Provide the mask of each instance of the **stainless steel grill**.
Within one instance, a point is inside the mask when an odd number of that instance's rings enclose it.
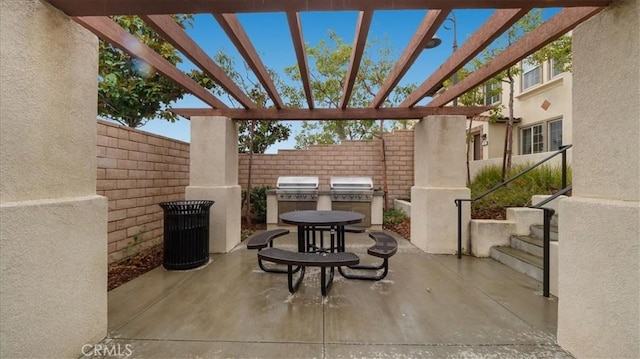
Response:
[[[279,218],[280,214],[293,211],[308,210],[316,210],[317,208],[319,181],[319,177],[291,176],[282,176],[278,178],[276,185],[276,197],[278,204],[278,224],[283,225]]]
[[[373,180],[369,177],[330,177],[331,200],[334,202],[371,202],[373,197],[374,190],[373,189]]]
[[[332,206],[333,210],[351,211],[363,214],[365,217],[362,223],[358,224],[359,226],[368,227],[371,225],[371,215],[373,195],[374,194],[373,185],[373,180],[369,177],[330,177],[330,191]]]
[[[289,176],[283,176],[278,178],[276,185],[276,193],[278,201],[289,202],[294,202],[299,201],[306,202],[311,201],[316,202],[318,197],[319,177]]]

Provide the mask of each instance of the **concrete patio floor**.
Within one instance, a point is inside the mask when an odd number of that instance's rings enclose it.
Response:
[[[485,358],[572,358],[556,344],[557,298],[543,298],[539,283],[492,260],[466,257],[458,261],[455,256],[426,254],[398,236],[399,252],[390,259],[390,272],[384,280],[376,282],[345,279],[337,274],[328,297],[321,297],[318,268],[310,268],[298,292],[292,295],[288,292],[286,274],[264,273],[257,267],[256,251],[247,250],[243,242],[230,253],[212,255],[211,262],[201,269],[179,272],[158,268],[108,293],[109,334],[103,343],[131,349],[133,358]],[[367,262],[366,249],[371,243],[366,234],[347,234],[347,248],[361,255],[363,264]],[[295,233],[276,239],[276,246],[295,249]]]

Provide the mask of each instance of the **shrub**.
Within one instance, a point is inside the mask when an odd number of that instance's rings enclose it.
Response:
[[[505,219],[507,207],[526,207],[531,205],[531,196],[536,195],[552,194],[562,189],[562,172],[560,167],[553,167],[544,165],[534,169],[511,183],[479,200],[472,203],[471,208],[472,218]],[[478,172],[471,184],[471,197],[474,198],[502,182],[501,177],[501,168],[497,166],[488,166]],[[507,177],[511,178],[528,168],[531,164],[521,164],[513,166]],[[567,169],[567,184],[571,184],[571,168]]]
[[[271,189],[271,187],[267,185],[268,186],[260,186],[252,188],[250,200],[251,200],[251,205],[252,211],[256,217],[258,221],[262,222],[266,221],[267,205],[267,190]]]
[[[383,214],[383,225],[388,226],[395,226],[405,221],[407,217],[406,213],[403,210],[399,209],[388,209],[390,210],[386,210]]]

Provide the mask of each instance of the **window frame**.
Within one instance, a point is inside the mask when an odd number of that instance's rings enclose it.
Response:
[[[497,90],[501,87],[501,82],[495,80],[493,81],[489,81],[484,84],[483,89],[483,101],[485,106],[490,106],[502,102],[501,91]],[[497,93],[494,95],[489,95],[490,92],[494,91],[495,89]]]
[[[543,122],[529,125],[525,127],[520,128],[520,154],[525,155],[541,153],[545,152],[545,123]],[[528,136],[530,140],[528,151],[529,152],[525,151],[525,145],[528,145],[525,141],[525,131],[530,131],[530,135]],[[541,139],[536,141],[536,137],[541,137]],[[540,132],[535,133],[534,129],[536,129]]]
[[[552,79],[559,76],[565,72],[563,69],[559,68],[557,64],[556,65],[557,60],[554,58],[550,58],[548,62],[549,64],[549,79]]]
[[[560,149],[560,148],[563,144],[563,119],[564,118],[560,117],[558,118],[552,119],[548,121],[547,120],[546,127],[548,135],[546,136],[548,141],[547,142],[547,150],[548,152],[552,151],[556,151]],[[554,133],[552,130],[551,126],[558,123],[560,124],[559,131],[560,135],[560,139],[559,143],[558,148],[553,149],[552,146],[553,137]]]
[[[530,58],[526,58],[521,61],[521,73],[520,77],[521,81],[521,91],[525,91],[543,83],[542,74],[542,68],[541,64],[532,64],[526,60]],[[534,73],[537,73],[537,82],[533,83],[527,85],[527,80],[526,82],[527,75]]]

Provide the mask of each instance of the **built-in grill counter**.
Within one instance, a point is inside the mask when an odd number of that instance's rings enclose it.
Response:
[[[277,179],[275,194],[277,204],[277,218],[282,213],[304,210],[316,210],[317,206],[319,185],[319,178],[311,176],[282,176]],[[283,224],[277,219],[278,224]]]
[[[320,186],[318,177],[306,176],[282,176],[277,179],[276,189],[267,191],[267,228],[271,229],[287,226],[279,221],[279,215],[286,212],[304,210],[341,210],[361,213],[366,217],[360,226],[374,230],[382,230],[383,191],[374,191],[372,179],[368,177],[331,177],[328,185]]]
[[[365,216],[364,220],[358,225],[367,228],[371,226],[371,216],[373,196],[374,196],[373,182],[370,177],[330,177],[330,193],[332,209],[335,210],[348,211],[360,213]]]

